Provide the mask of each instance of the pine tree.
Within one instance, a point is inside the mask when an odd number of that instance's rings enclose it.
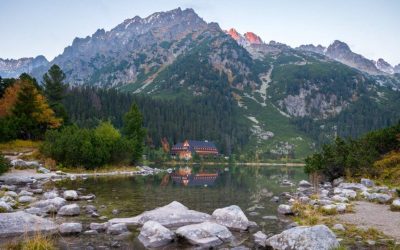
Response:
[[[145,129],[142,126],[143,121],[143,117],[139,110],[138,106],[135,104],[133,104],[130,110],[125,114],[124,119],[124,123],[123,132],[127,139],[130,141],[132,149],[133,149],[132,162],[136,162],[140,159],[143,152],[143,146],[144,140],[146,133]]]
[[[62,118],[65,122],[67,119],[67,113],[62,103],[63,98],[64,99],[67,86],[64,82],[65,78],[66,78],[65,74],[58,65],[54,64],[43,77],[44,92],[50,106],[54,111],[57,117]]]

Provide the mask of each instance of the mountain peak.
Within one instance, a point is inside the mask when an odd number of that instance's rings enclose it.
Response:
[[[350,48],[346,43],[339,40],[335,40],[330,46],[329,44],[328,50],[335,50],[350,51],[351,53],[351,49]]]
[[[384,60],[385,59],[379,58],[376,63],[376,66],[379,70],[388,74],[393,74],[394,72],[394,67]]]
[[[249,44],[262,44],[263,42],[259,36],[252,32],[246,32],[244,35],[245,39],[251,43]]]
[[[254,44],[262,44],[263,42],[261,38],[259,36],[252,32],[247,32],[243,35],[241,35],[235,28],[231,28],[225,32],[229,35],[241,45],[244,46]]]

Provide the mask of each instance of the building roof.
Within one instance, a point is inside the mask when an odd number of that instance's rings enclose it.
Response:
[[[213,142],[205,141],[188,140],[189,146],[191,148],[210,148],[217,149],[214,143]],[[176,148],[180,148],[184,147],[184,143],[178,143],[174,145],[172,149]]]

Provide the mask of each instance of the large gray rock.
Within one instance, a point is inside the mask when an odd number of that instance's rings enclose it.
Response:
[[[129,225],[142,225],[146,222],[151,220],[159,222],[162,225],[166,227],[180,226],[185,225],[196,223],[200,223],[208,220],[212,217],[208,214],[188,209],[187,207],[176,201],[174,201],[169,204],[165,206],[157,208],[153,210],[145,212],[137,216],[128,218],[119,218],[111,219],[109,222],[113,224],[123,223]]]
[[[60,208],[58,212],[58,215],[65,216],[75,216],[80,214],[80,207],[76,204],[69,204],[71,205],[66,205]]]
[[[54,191],[45,192],[43,195],[44,198],[47,199],[51,199],[55,198],[59,196],[57,191],[53,190]]]
[[[301,180],[298,185],[299,187],[308,188],[312,186],[312,184],[305,180]]]
[[[388,194],[378,193],[372,193],[367,196],[367,199],[371,201],[376,201],[380,203],[388,203],[392,198],[392,196]]]
[[[78,234],[82,232],[82,224],[80,223],[62,223],[59,228],[60,233],[63,235],[74,234]]]
[[[109,225],[107,224],[109,223],[90,223],[90,228],[91,230],[95,230],[99,232],[104,231],[106,230]]]
[[[9,196],[14,198],[18,197],[18,194],[16,192],[12,191],[8,191],[4,193],[5,196]]]
[[[32,207],[37,207],[42,208],[46,207],[50,205],[52,205],[57,208],[57,210],[59,209],[66,204],[66,200],[60,197],[56,197],[52,199],[42,200],[35,202],[30,205]]]
[[[78,199],[78,195],[76,191],[74,190],[67,190],[65,191],[64,191],[63,195],[64,199],[68,201],[69,200],[76,200]]]
[[[375,182],[369,179],[362,178],[361,180],[361,184],[362,184],[367,187],[372,187],[376,184],[373,183]]]
[[[9,191],[14,191],[18,188],[14,185],[1,185],[0,190]]]
[[[396,210],[400,210],[400,199],[397,199],[393,200],[393,201],[391,205],[392,209]]]
[[[35,182],[36,180],[29,177],[19,176],[0,176],[0,181],[5,183],[7,185],[26,185],[26,184]]]
[[[177,229],[176,234],[186,239],[190,243],[202,247],[212,247],[220,245],[225,242],[232,240],[232,235],[228,228],[224,226],[217,224],[213,222],[203,222],[203,223],[184,226]]]
[[[113,224],[108,226],[107,231],[108,234],[114,235],[118,235],[124,233],[128,231],[126,224],[122,223],[117,223],[119,224]]]
[[[37,233],[49,234],[56,233],[58,229],[57,225],[51,221],[22,211],[11,213],[0,213],[0,238],[12,237],[16,236],[27,235],[25,234],[31,235]]]
[[[350,189],[356,191],[363,191],[367,190],[367,187],[364,185],[360,183],[340,183],[338,187],[344,189]]]
[[[159,223],[154,221],[147,221],[143,226],[138,237],[138,238],[141,242],[146,248],[154,248],[166,245],[173,241],[174,237],[174,233]]]
[[[17,195],[22,196],[32,196],[33,194],[34,193],[24,190],[23,190]]]
[[[31,196],[21,196],[18,198],[18,202],[23,203],[30,203],[37,200],[35,199],[37,198],[35,198]]]
[[[9,205],[11,204],[9,204],[4,201],[0,200],[0,213],[5,212],[12,212],[13,210],[13,208]]]
[[[337,240],[335,235],[329,228],[324,225],[317,225],[310,227],[302,226],[296,227],[286,230],[279,234],[271,237],[266,240],[266,245],[278,250],[330,250],[335,248],[339,246],[339,242]]]
[[[212,219],[216,221],[219,224],[235,230],[246,230],[249,226],[249,221],[245,214],[243,212],[239,207],[235,205],[231,205],[231,206],[223,208],[217,209],[213,212],[212,217]]]

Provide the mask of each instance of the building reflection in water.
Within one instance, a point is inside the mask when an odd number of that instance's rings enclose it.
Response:
[[[218,172],[212,173],[207,173],[202,171],[198,173],[192,173],[192,168],[186,167],[184,168],[179,168],[178,170],[174,171],[170,174],[171,180],[172,178],[173,183],[178,184],[185,186],[210,186],[214,185],[214,184],[217,179],[219,175]]]

